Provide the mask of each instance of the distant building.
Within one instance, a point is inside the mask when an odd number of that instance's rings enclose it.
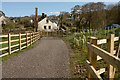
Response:
[[[4,27],[6,23],[6,19],[5,16],[0,16],[0,29],[1,31],[3,26]]]
[[[59,26],[58,28],[57,23],[55,23],[55,22],[51,20],[46,17],[47,18],[42,19],[39,23],[38,21],[38,30],[43,31],[52,31],[59,30]]]

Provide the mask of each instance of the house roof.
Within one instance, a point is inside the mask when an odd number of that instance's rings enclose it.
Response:
[[[45,19],[46,18],[53,23],[58,24],[58,21],[54,20],[52,20],[48,17],[45,17],[45,18],[41,20],[41,21]],[[40,22],[40,21],[39,20],[39,22]]]
[[[47,17],[47,19],[51,21],[52,22],[57,24],[55,20],[51,20],[51,19]]]
[[[1,10],[0,12],[0,17],[2,16],[6,16],[5,15]]]

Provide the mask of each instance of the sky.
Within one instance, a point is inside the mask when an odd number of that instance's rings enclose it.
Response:
[[[38,15],[42,15],[40,14],[45,13],[49,16],[50,15],[60,15],[58,14],[62,11],[71,12],[71,8],[75,6],[76,5],[83,5],[89,2],[14,2],[10,1],[12,2],[3,1],[2,4],[2,10],[5,14],[7,17],[18,17],[22,16],[21,17],[25,16],[29,16],[33,14],[35,14],[35,8],[38,8]],[[105,4],[115,4],[118,2],[105,2]]]
[[[119,2],[120,0],[0,0],[3,2]]]

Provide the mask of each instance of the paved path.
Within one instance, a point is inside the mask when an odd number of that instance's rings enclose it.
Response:
[[[34,45],[34,47],[24,52],[23,53],[13,57],[9,59],[5,62],[2,65],[3,68],[2,69],[3,71],[2,72],[3,78],[68,78],[69,76],[69,58],[68,54],[69,56],[68,50],[66,45],[63,41],[63,40],[55,38],[56,39],[52,38],[42,38],[42,39],[38,41],[36,45]]]

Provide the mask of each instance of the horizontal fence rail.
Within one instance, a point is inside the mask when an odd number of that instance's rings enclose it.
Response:
[[[0,51],[2,51],[2,54],[0,56],[1,57],[11,54],[15,52],[20,51],[25,48],[26,48],[31,45],[35,42],[40,38],[41,38],[41,32],[37,32],[27,33],[27,32],[24,34],[20,34],[22,33],[16,34],[10,34],[10,33],[7,35],[0,35],[0,36],[2,39],[2,41],[0,43],[2,45],[2,49],[1,47]]]
[[[112,79],[114,78],[116,69],[118,69],[119,72],[120,70],[120,58],[118,57],[120,49],[120,38],[118,37],[114,37],[114,34],[111,34],[108,39],[106,39],[96,40],[98,39],[94,37],[90,37],[88,38],[89,42],[87,42],[88,52],[88,60],[86,60],[86,64],[88,71],[88,76],[89,80],[91,78],[96,78],[100,80],[104,80],[102,79],[105,77],[100,75],[106,72],[107,73],[107,77],[108,79]],[[96,63],[100,60],[102,60],[106,62],[107,66],[104,68],[100,68],[98,71],[97,67],[98,63]],[[99,47],[99,45],[104,44],[107,43],[108,47],[108,50],[107,51]],[[117,40],[118,44],[118,46],[117,50],[114,50],[114,46],[115,48],[114,44]]]

